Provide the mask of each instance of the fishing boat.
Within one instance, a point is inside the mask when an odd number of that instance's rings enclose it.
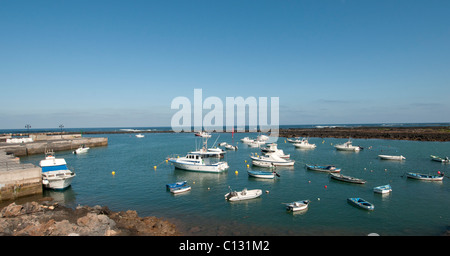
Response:
[[[401,156],[387,155],[378,155],[379,158],[383,160],[394,160],[401,161],[407,159],[404,156],[400,155]]]
[[[374,205],[371,203],[361,198],[348,198],[347,201],[352,204],[363,209],[368,210],[374,210]]]
[[[392,189],[390,185],[388,184],[386,185],[385,185],[374,187],[373,191],[376,193],[384,194],[389,193],[393,190]]]
[[[84,144],[82,145],[77,149],[73,151],[73,154],[80,154],[87,153],[90,148],[85,146]]]
[[[286,140],[291,143],[299,143],[302,141],[298,138],[293,138],[295,139],[287,138]]]
[[[185,185],[184,186],[172,188],[171,187],[170,192],[174,194],[178,194],[186,192],[191,190],[191,186]]]
[[[308,208],[310,201],[308,200],[300,200],[302,201],[291,202],[293,203],[287,203],[286,205],[286,209],[289,211],[293,211],[291,212],[306,210]]]
[[[176,168],[189,171],[206,172],[218,173],[226,170],[229,168],[228,163],[224,161],[216,162],[211,161],[208,159],[203,159],[201,155],[192,153],[188,153],[185,157],[170,158],[168,159]]]
[[[136,134],[135,136],[138,138],[143,138],[146,136],[142,134]]]
[[[42,169],[42,182],[45,188],[52,189],[61,190],[65,189],[70,186],[73,179],[76,176],[74,172],[70,171],[67,167],[65,159],[61,158],[55,158],[53,151],[47,151],[45,154],[45,159],[40,161],[39,165]]]
[[[249,176],[257,178],[272,179],[274,179],[275,175],[278,177],[280,177],[280,175],[279,174],[275,172],[259,171],[252,170],[248,170],[247,172]]]
[[[252,160],[252,164],[256,166],[263,167],[285,166],[293,166],[295,162],[294,160],[284,159],[273,153],[268,153],[267,155],[261,156],[252,155],[250,156]]]
[[[307,164],[305,165],[308,170],[310,170],[322,172],[336,173],[341,171],[341,169],[340,168],[336,168],[336,166],[332,165],[323,166],[315,165],[309,165]]]
[[[260,189],[247,190],[245,187],[242,191],[231,191],[231,188],[229,187],[230,188],[230,192],[226,194],[225,195],[225,199],[229,201],[237,201],[253,199],[261,196],[262,194],[262,190]]]
[[[334,173],[330,173],[330,177],[333,179],[346,182],[358,184],[363,184],[367,182],[365,180],[353,177],[347,176],[340,174]]]
[[[246,143],[250,143],[254,141],[254,139],[250,139],[249,137],[243,137],[245,138],[241,139],[241,142]]]
[[[174,183],[166,184],[166,188],[169,189],[180,187],[181,187],[187,184],[187,181],[182,181]]]
[[[449,157],[445,157],[445,158],[437,156],[431,155],[430,156],[432,161],[435,161],[443,163],[450,163],[450,161]]]
[[[284,158],[286,159],[290,158],[290,154],[288,154],[286,155],[282,149],[278,149],[276,143],[272,143],[267,146],[268,147],[261,148],[262,153],[267,154],[269,153],[274,154],[280,157],[280,158]]]
[[[308,140],[309,139],[303,138],[300,142],[296,142],[293,144],[296,148],[305,149],[312,149],[316,148],[316,145],[314,144],[309,143]]]
[[[349,139],[348,141],[342,144],[336,145],[335,146],[336,149],[342,151],[360,151],[362,148],[359,146],[353,146],[351,140]]]
[[[409,172],[405,175],[409,178],[421,180],[428,181],[442,181],[444,177],[444,173],[440,172],[438,172],[438,175],[431,175],[416,173]]]

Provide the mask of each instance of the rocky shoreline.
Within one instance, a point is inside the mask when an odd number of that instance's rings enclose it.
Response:
[[[177,236],[181,234],[177,229],[174,224],[160,218],[154,217],[139,217],[136,211],[129,210],[127,211],[113,212],[106,206],[79,206],[73,209],[62,206],[55,202],[50,198],[44,198],[38,202],[34,201],[21,204],[12,203],[0,210],[0,235],[5,236]]]
[[[325,128],[304,128],[280,129],[279,137],[299,137],[342,138],[371,139],[385,139],[400,140],[423,141],[450,141],[450,127],[446,126],[431,126],[427,127],[337,127],[333,128],[329,127]]]

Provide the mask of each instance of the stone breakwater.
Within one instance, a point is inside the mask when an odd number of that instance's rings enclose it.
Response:
[[[149,217],[139,217],[136,211],[129,210],[127,211],[114,212],[105,206],[79,206],[75,209],[65,207],[51,201],[47,201],[37,202],[33,201],[19,205],[12,203],[0,210],[0,235],[7,236],[175,236],[180,234],[175,225],[163,219],[151,216]]]
[[[299,137],[342,138],[371,139],[385,139],[400,140],[423,141],[450,141],[450,127],[441,126],[439,127],[346,127],[324,128],[304,128],[280,129],[279,137]]]

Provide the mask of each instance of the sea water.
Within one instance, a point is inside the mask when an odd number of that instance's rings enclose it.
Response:
[[[450,176],[450,164],[443,164],[429,160],[431,155],[450,156],[450,142],[426,142],[368,139],[353,139],[353,144],[365,148],[359,152],[344,152],[335,150],[334,145],[344,143],[348,139],[320,138],[310,138],[309,142],[318,145],[314,150],[298,150],[284,138],[277,139],[278,147],[296,161],[294,167],[279,167],[275,169],[281,176],[274,179],[260,179],[247,176],[247,170],[269,170],[251,165],[250,153],[262,154],[259,148],[251,148],[240,142],[241,138],[248,136],[256,138],[257,133],[221,133],[214,133],[207,143],[210,147],[221,142],[238,145],[238,151],[227,151],[224,159],[231,167],[223,173],[203,173],[180,170],[164,160],[175,154],[183,155],[201,146],[201,140],[192,133],[145,133],[145,138],[138,138],[133,134],[94,135],[108,138],[109,145],[105,147],[91,148],[87,154],[75,155],[70,151],[57,152],[56,157],[66,159],[68,167],[77,174],[71,186],[64,191],[45,191],[43,196],[49,196],[70,207],[81,205],[98,205],[107,206],[114,211],[136,210],[140,216],[153,216],[162,217],[171,221],[186,235],[366,235],[373,232],[382,235],[440,235],[446,231],[450,223],[450,181],[446,176],[442,182],[430,182],[407,179],[404,174],[409,171],[435,175],[439,170]],[[330,179],[328,174],[307,170],[304,164],[335,165],[342,170],[342,174],[367,180],[363,185],[346,183]],[[234,190],[251,189],[263,189],[263,194],[260,198],[239,202],[228,202],[223,198],[230,188]],[[176,196],[166,190],[165,184],[186,180],[193,190]],[[311,200],[307,211],[296,213],[287,212],[283,204],[304,199]],[[374,211],[365,211],[347,203],[348,197],[361,197],[375,205]],[[386,195],[374,194],[373,187],[390,183],[393,191]],[[406,156],[404,161],[379,160],[378,154]],[[34,155],[27,157],[21,157],[21,161],[37,165],[44,155]]]

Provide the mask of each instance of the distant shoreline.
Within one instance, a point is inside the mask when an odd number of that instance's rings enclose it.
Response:
[[[450,141],[450,126],[428,126],[406,127],[385,127],[375,126],[351,127],[325,126],[322,128],[281,128],[279,131],[279,137],[300,137],[341,138],[370,139],[385,139],[400,140],[423,141]],[[176,133],[171,130],[115,130],[113,131],[84,131],[81,133],[87,135],[106,134],[128,134],[151,133]],[[13,133],[12,136],[27,136],[29,133]],[[60,135],[60,132],[47,132],[48,135]],[[63,134],[78,134],[81,132],[77,132],[62,132]],[[235,133],[249,133],[249,131],[237,132]],[[193,132],[184,132],[187,133],[195,133]]]

